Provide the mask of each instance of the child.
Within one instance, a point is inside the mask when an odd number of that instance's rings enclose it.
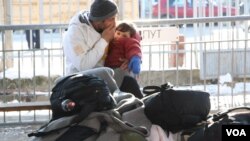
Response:
[[[135,75],[139,75],[141,68],[141,57],[142,55],[140,46],[141,36],[137,33],[135,29],[131,24],[125,23],[120,23],[116,28],[114,38],[110,43],[108,48],[108,52],[105,61],[105,66],[112,68],[119,68],[123,62],[121,61],[124,60],[128,60],[129,64],[128,65],[129,72],[131,72]]]
[[[115,34],[114,35],[114,39],[109,43],[107,56],[106,57],[104,66],[108,67],[113,68],[114,72],[115,72],[114,77],[117,83],[120,87],[121,92],[122,91],[126,90],[130,90],[125,92],[129,92],[135,95],[134,96],[138,98],[142,98],[144,96],[143,95],[140,90],[140,87],[136,79],[138,76],[140,72],[141,68],[141,57],[142,55],[140,46],[141,36],[138,34],[133,26],[127,23],[120,23],[116,28]],[[128,71],[125,70],[120,68],[124,61],[124,60],[128,61]],[[130,72],[132,73],[132,77],[130,76]],[[129,83],[130,85],[127,84]]]

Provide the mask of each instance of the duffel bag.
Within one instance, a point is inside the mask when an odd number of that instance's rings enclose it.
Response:
[[[160,125],[164,129],[168,132],[170,131],[173,133],[179,132],[179,131],[190,128],[194,126],[198,123],[204,120],[205,121],[210,111],[210,104],[209,93],[204,91],[186,90],[175,90],[169,83],[160,86],[148,86],[144,87],[143,92],[147,94],[155,93],[145,97],[143,100],[145,104],[145,113],[148,119],[154,124]]]
[[[250,135],[249,130],[245,130],[244,128],[249,129],[250,123],[250,107],[235,107],[237,108],[232,108],[227,110],[223,112],[219,112],[215,114],[214,114],[208,119],[208,123],[209,123],[206,127],[204,133],[204,137],[203,141],[220,141],[232,139],[238,139],[241,141],[249,140]],[[221,138],[225,137],[224,138],[224,139]]]

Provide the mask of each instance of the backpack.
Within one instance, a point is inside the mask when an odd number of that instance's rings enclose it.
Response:
[[[215,114],[212,115],[208,120],[209,123],[208,124],[205,128],[204,137],[203,141],[219,141],[232,139],[233,134],[231,137],[226,135],[227,134],[225,128],[230,129],[244,129],[245,127],[245,131],[246,133],[248,129],[248,133],[245,134],[248,136],[237,138],[237,137],[234,139],[238,139],[242,141],[249,140],[249,134],[250,116],[250,107],[235,107],[237,108],[232,108],[227,110],[223,112],[219,112]],[[224,139],[221,138],[225,137],[224,138]]]
[[[50,99],[51,106],[52,112],[52,119],[50,120],[55,120],[60,118],[63,117],[78,114],[80,118],[84,118],[90,113],[94,111],[101,111],[110,109],[114,108],[116,103],[111,94],[110,93],[109,89],[105,81],[94,75],[75,74],[71,75],[70,75],[63,78],[53,87],[52,92]],[[75,103],[75,104],[74,108],[70,111],[64,111],[62,107],[62,102],[67,99],[69,99]]]
[[[29,137],[33,137],[31,141],[67,141],[71,140],[76,141],[119,141],[147,141],[146,137],[149,137],[149,130],[142,125],[136,125],[128,121],[124,121],[120,112],[128,112],[133,109],[138,107],[142,107],[141,103],[138,99],[134,98],[132,94],[121,94],[114,97],[118,100],[117,107],[110,110],[103,111],[97,112],[92,112],[85,118],[80,120],[76,123],[76,119],[78,119],[78,115],[67,116],[63,117],[53,120],[48,123],[44,125],[34,132],[28,134]]]
[[[185,90],[174,90],[172,84],[168,83],[160,86],[150,86],[144,87],[143,92],[147,94],[155,93],[145,97],[143,100],[145,104],[145,113],[148,118],[152,123],[160,126],[168,132],[170,131],[173,133],[179,132],[179,131],[190,128],[194,126],[201,121],[206,120],[208,115],[210,111],[210,104],[209,93],[203,91]]]
[[[250,123],[250,107],[237,107],[235,108],[231,108],[225,111],[221,111],[217,113],[210,115],[208,117],[207,121],[200,123],[193,127],[189,129],[182,131],[181,136],[182,136],[182,140],[180,141],[216,141],[229,140],[234,138],[242,141],[249,140],[249,138],[244,136],[240,137],[227,136],[225,129],[229,129],[228,131],[229,132],[230,129],[242,129],[246,128],[245,132],[248,136],[249,127]]]

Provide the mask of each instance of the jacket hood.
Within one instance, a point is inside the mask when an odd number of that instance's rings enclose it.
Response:
[[[89,11],[80,11],[80,12],[73,16],[73,17],[70,21],[69,25],[75,24],[77,25],[84,24],[82,23],[90,25],[89,18]]]
[[[131,37],[133,38],[140,42],[142,39],[141,35],[137,32]]]

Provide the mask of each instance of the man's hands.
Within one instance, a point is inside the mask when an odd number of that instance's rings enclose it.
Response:
[[[122,62],[122,66],[121,64],[120,69],[124,70],[128,70],[128,60],[126,59],[119,58],[121,59],[118,60]]]
[[[116,24],[111,24],[106,28],[105,28],[101,35],[103,39],[104,39],[108,42],[109,42],[113,39],[115,31],[116,26],[114,25]]]

